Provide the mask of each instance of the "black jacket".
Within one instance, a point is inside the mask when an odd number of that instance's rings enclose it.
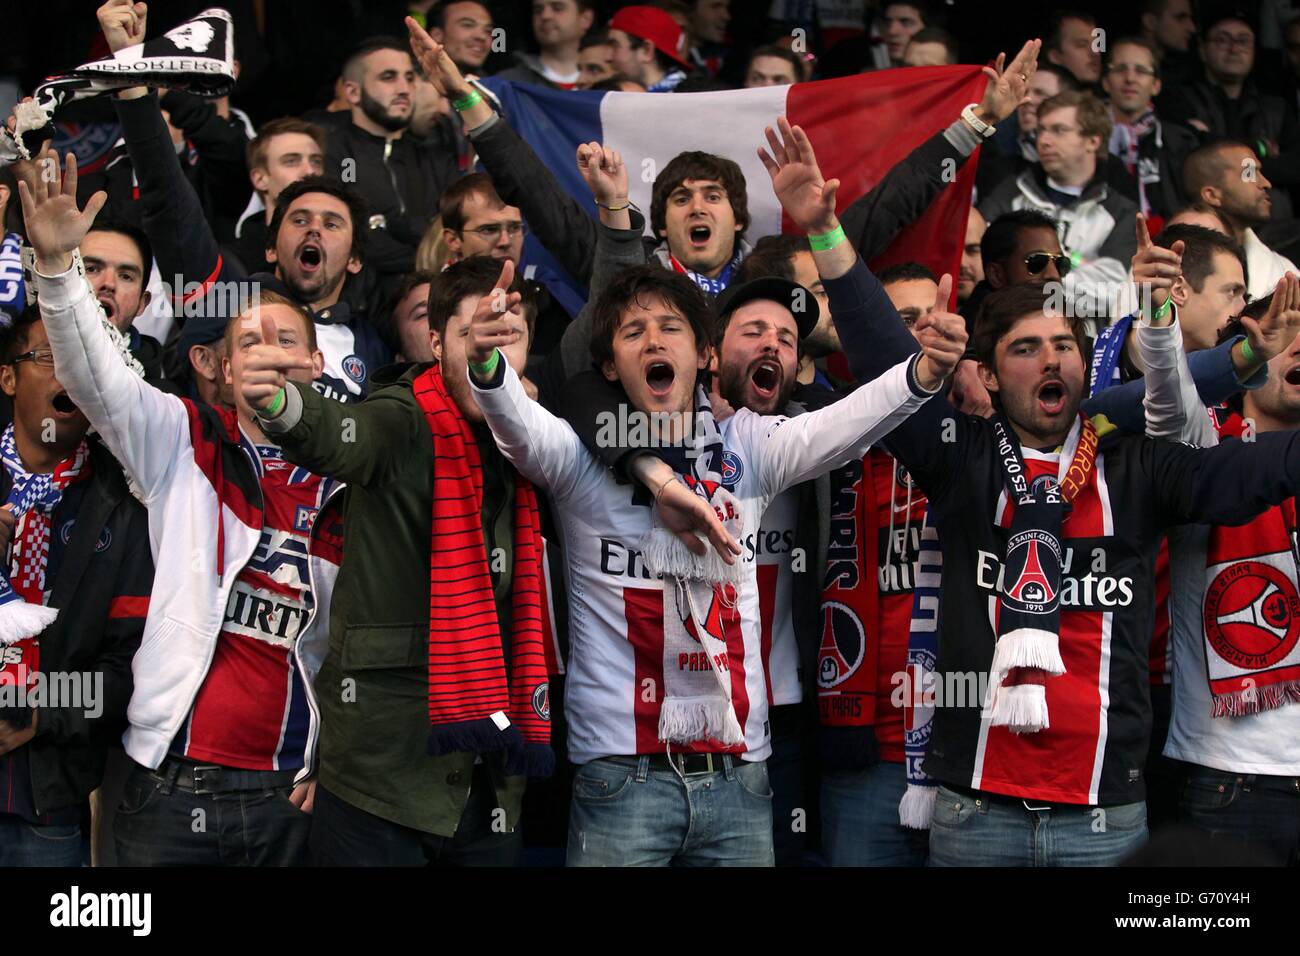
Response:
[[[441,193],[459,176],[455,153],[437,144],[425,144],[409,135],[393,140],[371,134],[350,123],[327,128],[326,172],[351,184],[365,199],[370,222],[370,232],[367,242],[367,263],[382,274],[401,274],[413,270],[416,250],[429,224],[438,216]]]
[[[92,684],[98,699],[81,701],[103,709],[96,717],[87,716],[88,708],[68,706],[39,708],[36,735],[24,748],[23,759],[29,767],[36,810],[40,814],[78,806],[102,781],[108,747],[120,738],[132,689],[131,662],[141,641],[154,575],[146,510],[130,495],[121,468],[110,454],[93,436],[90,441],[92,474],[74,513],[66,499],[53,511],[51,534],[61,534],[70,521],[72,525],[50,594],[49,606],[59,608],[58,618],[40,635],[41,674],[102,675],[102,689]],[[0,496],[7,496],[12,483],[7,472],[0,468]]]

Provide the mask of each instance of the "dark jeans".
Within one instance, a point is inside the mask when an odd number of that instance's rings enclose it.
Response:
[[[1179,802],[1184,765],[1179,761],[1162,755],[1171,722],[1172,696],[1172,684],[1153,684],[1150,688],[1153,720],[1145,773],[1148,828],[1153,834],[1178,820]]]
[[[773,707],[770,711],[772,753],[766,761],[772,794],[773,846],[776,866],[803,866],[812,809],[806,797],[804,752],[805,738],[802,704]]]
[[[78,867],[83,865],[83,850],[80,824],[39,826],[29,823],[16,816],[6,814],[0,816],[0,868],[17,867]]]
[[[125,783],[123,799],[114,818],[114,834],[118,866],[297,866],[307,864],[307,841],[312,819],[289,802],[291,787],[200,795],[177,788],[137,764]]]
[[[1262,865],[1300,865],[1300,777],[1283,777],[1235,773],[1189,764],[1189,773],[1182,790],[1180,808],[1185,821],[1216,839],[1251,845]]]
[[[458,866],[507,867],[521,865],[523,844],[520,831],[496,832],[493,827],[497,802],[490,776],[485,767],[480,764],[475,766],[468,800],[454,837],[438,836],[389,821],[353,806],[318,785],[315,797],[310,843],[313,862],[319,866]]]

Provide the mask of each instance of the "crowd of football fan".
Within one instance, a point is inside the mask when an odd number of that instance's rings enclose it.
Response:
[[[0,616],[8,603],[58,609],[40,633],[7,635],[0,625],[0,865],[1104,865],[1191,846],[1202,860],[1300,863],[1300,5],[1143,0],[1129,34],[1083,10],[1059,11],[983,69],[982,97],[923,133],[929,137],[861,196],[840,197],[801,127],[773,115],[732,157],[687,149],[656,171],[648,211],[629,201],[629,173],[642,167],[607,143],[580,143],[562,178],[502,105],[500,80],[567,91],[710,96],[696,109],[727,111],[731,91],[977,61],[939,5],[884,0],[751,0],[770,9],[753,36],[735,37],[736,0],[425,0],[398,7],[383,35],[365,36],[338,67],[331,100],[255,126],[229,99],[135,86],[108,95],[121,139],[108,160],[80,173],[73,157],[44,151],[0,170],[0,275],[30,249],[21,297],[0,300]],[[974,186],[951,276],[916,262],[867,267],[934,204]],[[108,0],[97,11],[110,55],[156,36],[146,4]],[[755,197],[771,189],[792,228],[748,236]],[[517,39],[494,26],[504,6],[531,9],[531,37]],[[85,677],[89,700],[55,694],[56,674]],[[759,150],[767,176],[747,179],[737,162]],[[561,185],[575,167],[590,197]]]

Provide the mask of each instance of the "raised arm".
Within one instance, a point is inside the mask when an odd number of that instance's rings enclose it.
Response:
[[[592,275],[592,262],[596,241],[596,222],[563,188],[528,143],[497,115],[488,103],[481,100],[458,111],[463,125],[499,196],[508,204],[519,207],[534,235],[581,286],[589,285]],[[454,104],[470,98],[475,91],[442,47],[409,16],[406,21],[413,51],[425,75]]]
[[[56,376],[74,403],[87,417],[117,459],[140,486],[146,505],[191,444],[189,414],[183,401],[150,386],[128,368],[104,326],[103,314],[87,280],[76,250],[107,198],[102,191],[91,196],[83,212],[76,205],[77,170],[75,156],[68,154],[66,172],[61,178],[56,155],[48,152],[19,187],[29,241],[34,249],[39,306],[54,356]]]
[[[961,166],[984,140],[966,120],[959,118],[948,127],[928,139],[892,168],[872,190],[852,204],[843,215],[843,227],[849,240],[864,260],[871,260],[884,251],[900,231],[920,217],[951,180],[951,163]],[[993,66],[986,66],[983,71],[989,78],[983,98],[973,111],[982,122],[995,125],[1010,116],[1024,99],[1026,90],[1035,73],[1041,40],[1029,40],[1009,64],[1005,64],[1005,54],[1000,53]]]

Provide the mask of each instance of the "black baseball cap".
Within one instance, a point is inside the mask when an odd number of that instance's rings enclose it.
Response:
[[[820,315],[820,305],[812,293],[799,283],[777,276],[764,276],[741,283],[731,285],[718,296],[714,303],[714,311],[720,327],[725,327],[725,322],[732,312],[750,302],[758,300],[770,300],[789,310],[795,319],[799,338],[804,339],[816,328]]]

